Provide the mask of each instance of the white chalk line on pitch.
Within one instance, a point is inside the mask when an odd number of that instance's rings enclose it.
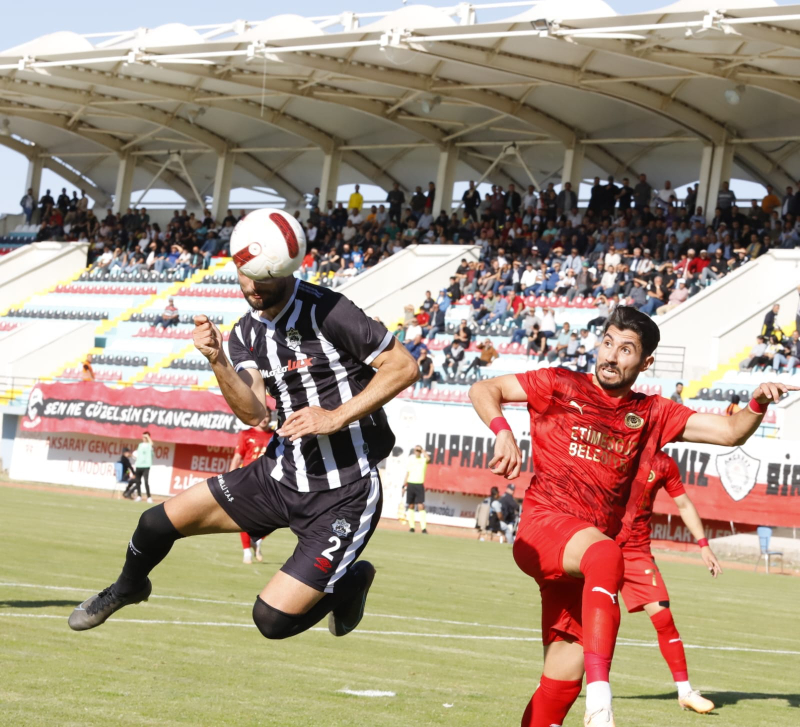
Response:
[[[356,635],[392,636],[458,640],[527,642],[540,643],[540,638],[486,635],[445,634],[421,632],[391,631],[382,631],[359,628],[351,633]],[[199,621],[190,621],[114,618],[113,623],[207,627],[237,628],[254,629],[254,624],[231,622]],[[754,653],[800,656],[800,651],[759,649],[755,648],[731,646],[709,646],[684,644],[685,648],[714,651]],[[0,617],[31,619],[64,619],[64,615],[46,614],[31,614],[0,611]],[[618,639],[618,646],[657,648],[659,644],[623,639]],[[315,627],[308,630],[329,633],[327,628]]]
[[[413,616],[402,616],[390,614],[382,614],[369,612],[370,617],[402,620],[484,628],[525,632],[532,633],[541,633],[541,629],[504,625],[488,624]],[[152,594],[149,599],[164,599],[215,604],[222,605],[252,607],[252,602],[240,602],[192,597]],[[59,586],[43,586],[35,584],[0,582],[0,587],[6,587],[29,588],[84,593],[93,589],[91,587],[83,588],[78,588]]]

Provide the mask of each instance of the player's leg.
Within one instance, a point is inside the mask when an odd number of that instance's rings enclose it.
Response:
[[[263,562],[263,558],[262,554],[261,549],[262,538],[257,538],[253,543],[254,555],[257,562]]]
[[[713,710],[715,705],[709,700],[692,688],[688,675],[688,669],[684,647],[675,623],[669,604],[669,599],[657,602],[649,603],[644,605],[644,610],[650,618],[656,631],[660,650],[671,672],[677,688],[679,703],[682,708],[704,714]]]
[[[417,507],[417,515],[420,525],[422,534],[427,534],[427,513],[425,507],[425,494],[424,485],[420,484],[418,487],[418,495],[416,507]]]
[[[187,536],[212,533],[240,532],[240,528],[221,507],[211,493],[208,485],[205,481],[192,487],[166,502],[145,510],[129,542],[122,571],[116,582],[96,595],[88,599],[73,611],[69,619],[69,626],[75,630],[86,630],[100,625],[116,611],[125,606],[147,600],[152,589],[148,575],[168,554],[176,540]]]
[[[408,522],[410,532],[415,532],[415,509],[417,492],[416,494],[416,487],[412,484],[408,484],[406,488],[406,501],[407,511],[406,515]]]
[[[147,502],[152,503],[153,501],[151,495],[149,484],[149,478],[150,468],[144,468],[143,480],[147,497]]]
[[[346,635],[357,626],[363,615],[367,594],[375,575],[375,568],[366,561],[356,561],[377,526],[382,506],[382,494],[378,473],[374,469],[368,478],[334,490],[312,493],[296,493],[278,484],[288,505],[289,526],[299,539],[294,553],[258,596],[253,609],[253,618],[262,635],[270,639],[284,639],[306,631],[328,615],[330,631],[337,636]]]
[[[252,564],[252,553],[251,549],[252,543],[251,539],[248,533],[240,532],[240,538],[243,550],[243,564]]]
[[[621,551],[617,545],[595,528],[590,527],[579,531],[572,536],[564,549],[563,562],[564,571],[571,576],[584,579],[582,602],[582,615],[584,658],[587,686],[586,713],[591,725],[591,715],[598,715],[599,725],[604,719],[611,720],[611,693],[609,676],[620,620],[618,593],[623,581],[624,565]]]

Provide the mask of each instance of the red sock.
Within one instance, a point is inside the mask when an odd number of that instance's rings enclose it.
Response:
[[[251,546],[251,540],[249,534],[244,532],[240,532],[240,536],[243,549],[249,549]]]
[[[657,632],[659,645],[662,655],[667,663],[675,681],[688,681],[688,671],[684,647],[674,622],[670,609],[667,608],[651,616],[651,620]]]
[[[585,552],[580,565],[584,578],[582,605],[584,660],[587,684],[597,681],[608,682],[611,663],[620,622],[620,611],[618,601],[618,592],[623,581],[624,565],[621,550],[612,540],[604,540],[592,544]]]
[[[578,697],[581,690],[582,680],[572,681],[563,681],[550,679],[543,675],[540,679],[540,683],[533,695],[522,718],[521,727],[550,727],[562,725],[572,705]]]

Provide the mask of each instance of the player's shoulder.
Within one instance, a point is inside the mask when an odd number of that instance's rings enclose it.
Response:
[[[331,289],[311,283],[307,281],[299,280],[297,284],[296,296],[302,299],[314,302],[332,302],[341,297],[341,294]]]

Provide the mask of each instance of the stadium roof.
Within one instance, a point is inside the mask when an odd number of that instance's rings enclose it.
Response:
[[[319,184],[324,155],[341,155],[340,183],[370,182],[388,189],[395,180],[406,190],[436,177],[440,149],[459,150],[455,179],[479,178],[491,167],[495,178],[524,184],[560,180],[566,149],[580,147],[585,159],[582,176],[644,172],[657,184],[669,177],[675,187],[698,178],[702,145],[733,146],[735,176],[770,182],[780,189],[800,177],[800,7],[727,0],[724,11],[708,10],[709,1],[683,0],[648,14],[619,16],[602,0],[502,3],[510,18],[478,24],[483,7],[463,3],[447,9],[415,4],[389,13],[342,13],[328,17],[282,15],[258,22],[236,20],[211,26],[164,25],[156,28],[87,35],[61,31],[0,52],[0,144],[43,159],[45,165],[76,184],[89,179],[91,196],[104,205],[119,187],[120,157],[136,160],[132,188],[171,187],[190,203],[211,194],[222,173],[219,159],[233,158],[228,177],[234,187],[269,187],[292,204]]]

